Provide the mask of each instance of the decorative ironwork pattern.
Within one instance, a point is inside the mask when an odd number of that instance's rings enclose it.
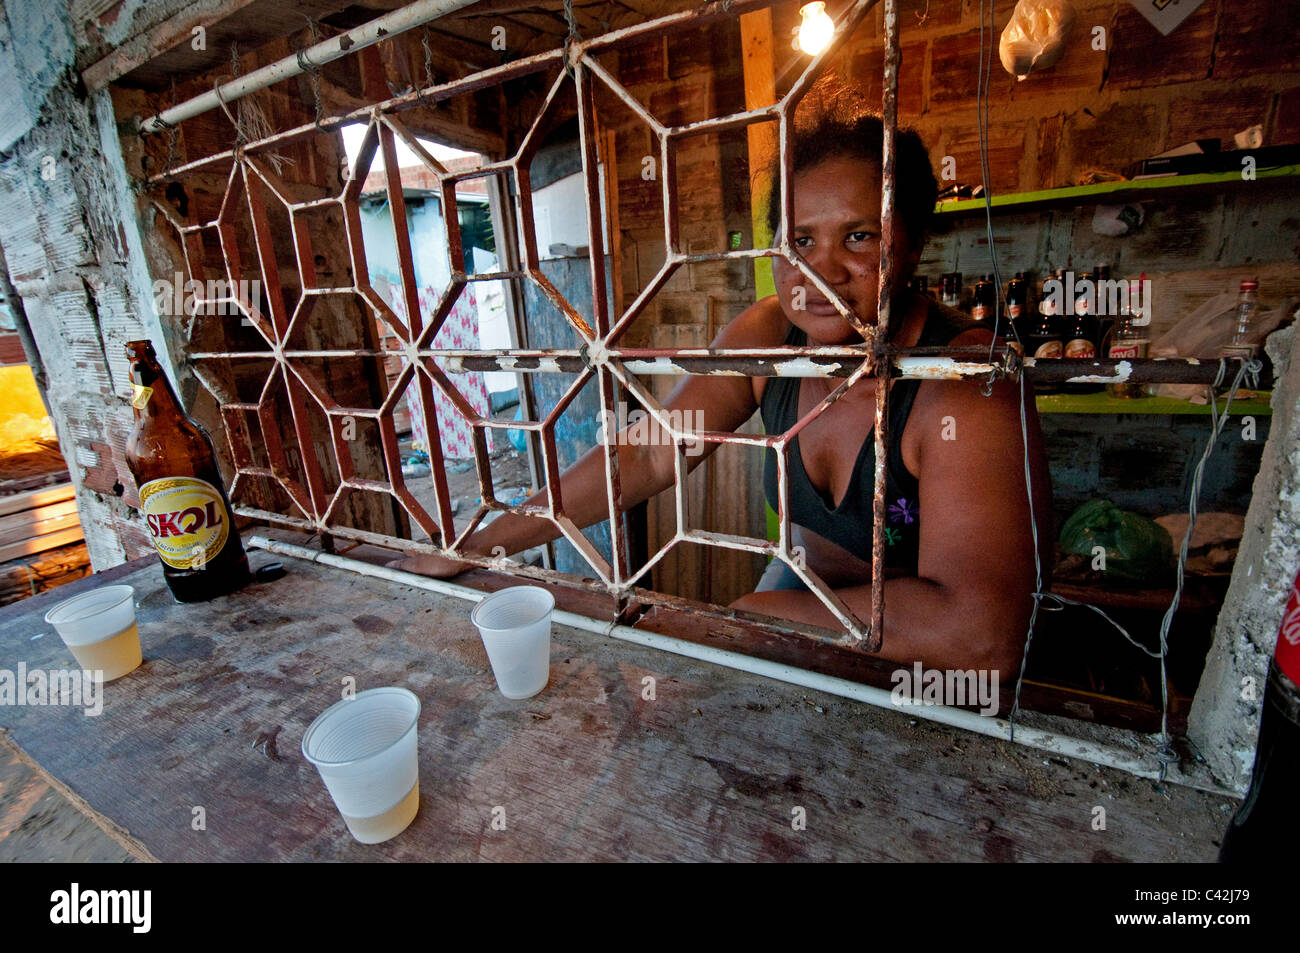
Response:
[[[772,0],[725,0],[565,46],[266,137],[165,171],[151,179],[156,185],[197,172],[230,167],[224,199],[215,220],[185,225],[163,202],[158,204],[179,232],[190,277],[201,276],[204,232],[216,233],[231,289],[243,274],[234,222],[247,209],[269,313],[239,294],[199,305],[233,304],[250,322],[269,350],[190,353],[198,377],[219,401],[236,470],[230,496],[249,478],[270,478],[286,491],[295,512],[286,515],[238,504],[236,512],[269,522],[410,551],[438,553],[491,569],[610,593],[698,611],[699,606],[639,585],[671,548],[687,541],[778,557],[815,593],[844,627],[840,633],[790,623],[770,630],[878,652],[883,638],[883,586],[874,586],[870,624],[858,617],[792,550],[788,499],[790,441],[861,381],[881,375],[935,379],[1017,379],[1023,367],[1013,348],[995,356],[988,347],[893,349],[887,343],[895,265],[891,255],[898,58],[898,0],[885,0],[883,223],[878,322],[868,325],[798,256],[790,242],[793,115],[801,97],[878,0],[858,0],[842,14],[831,45],[810,60],[788,92],[773,105],[677,126],[661,122],[594,58],[597,52],[768,6]],[[683,264],[783,256],[855,327],[865,343],[855,346],[728,350],[625,349],[618,343],[638,315]],[[638,569],[629,566],[616,441],[605,435],[605,488],[614,561],[609,564],[565,513],[554,428],[565,408],[593,377],[607,421],[613,420],[617,384],[635,396],[675,443],[676,533]],[[773,248],[698,254],[681,252],[673,148],[683,139],[772,121],[778,123],[780,239]],[[606,88],[651,130],[658,150],[667,260],[624,312],[609,314],[594,123],[596,86]],[[421,317],[396,150],[400,141],[436,177],[445,209],[454,209],[456,183],[493,174],[513,178],[519,233],[497,235],[497,241],[511,244],[519,270],[468,274],[456,215],[446,215],[451,279],[427,323]],[[571,83],[577,101],[590,250],[592,323],[540,272],[528,166],[540,145],[540,119]],[[783,434],[686,433],[636,376],[655,374],[729,374],[840,378],[841,384]],[[514,155],[467,171],[450,171],[427,152],[398,118],[401,112],[527,75],[556,72],[541,108]],[[778,462],[779,538],[771,540],[687,528],[685,495],[688,440],[771,448]],[[473,280],[522,279],[535,284],[585,342],[579,350],[448,350],[431,346],[461,291]],[[397,336],[405,366],[377,409],[340,406],[306,362],[391,354],[366,348],[314,350],[295,347],[295,333],[324,298],[339,295],[356,297]],[[547,519],[582,554],[597,579],[593,582],[495,557],[469,556],[461,547],[493,509]],[[365,121],[365,138],[340,195],[294,203],[262,159],[282,145]],[[563,399],[540,421],[503,421],[478,414],[447,375],[480,370],[578,374]],[[405,316],[400,318],[369,282],[358,202],[375,154],[383,155]],[[488,427],[537,432],[550,499],[549,506],[509,506],[495,498],[486,459]],[[438,389],[472,427],[481,502],[466,527],[456,535],[432,392]],[[432,514],[423,508],[403,482],[393,410],[408,385],[417,388],[428,434],[435,503]],[[282,384],[300,447],[312,447],[308,402],[314,402],[328,418],[341,485],[330,494],[316,455],[303,453],[304,486],[292,478],[269,395]],[[390,494],[433,542],[415,542],[339,524],[340,506],[353,490]],[[353,281],[346,287],[320,287],[314,265],[311,213],[336,208],[343,218]],[[387,480],[360,478],[341,428],[345,417],[370,419],[378,426]],[[878,387],[872,578],[883,579],[887,390]],[[259,400],[234,401],[203,366],[211,360],[271,362]],[[275,202],[289,218],[302,292],[292,312],[284,304],[268,212]],[[269,467],[256,467],[245,416],[252,413],[260,420]],[[1107,374],[1115,362],[1100,361],[1068,373]]]

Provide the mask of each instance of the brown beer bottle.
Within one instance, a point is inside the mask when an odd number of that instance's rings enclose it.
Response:
[[[126,343],[132,381],[135,425],[126,443],[126,462],[138,486],[141,510],[162,563],[165,580],[177,602],[199,602],[237,590],[250,581],[249,566],[216,463],[211,439],[182,409],[148,340]]]

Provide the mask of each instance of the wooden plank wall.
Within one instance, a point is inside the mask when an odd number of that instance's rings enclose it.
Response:
[[[1124,0],[1079,0],[1075,31],[1062,60],[1051,70],[1019,84],[997,64],[989,86],[991,182],[1001,192],[1074,185],[1088,170],[1122,171],[1131,162],[1195,138],[1216,137],[1231,149],[1233,133],[1259,122],[1266,143],[1300,142],[1300,29],[1288,28],[1300,14],[1259,0],[1208,0],[1169,37],[1162,37]],[[1300,222],[1293,214],[1300,186],[1261,183],[1259,188],[1147,204],[1147,225],[1131,238],[1103,238],[1091,230],[1093,208],[1002,217],[996,223],[999,258],[1005,272],[1111,263],[1113,275],[1146,272],[1153,280],[1156,335],[1214,294],[1233,289],[1243,277],[1260,277],[1266,305],[1300,293],[1300,272],[1294,266]],[[954,157],[958,181],[981,181],[975,92],[979,38],[979,5],[901,0],[900,122],[918,129],[938,170],[945,156]],[[662,122],[681,123],[745,108],[739,28],[733,23],[628,47],[619,55],[619,78]],[[742,142],[701,136],[680,143],[678,186],[683,244],[691,251],[720,249],[732,229],[751,245],[748,185],[752,174]],[[679,270],[630,331],[626,343],[637,346],[702,346],[755,296],[752,275],[720,265]],[[628,110],[615,106],[601,114],[617,141],[625,306],[645,286],[663,261],[662,212],[657,181],[645,181],[643,157],[655,154],[650,135]],[[921,262],[920,272],[991,270],[982,219],[965,219],[933,238]],[[740,506],[754,535],[762,535],[761,459],[737,462],[712,461],[707,474],[692,476],[692,498],[718,506],[713,480],[755,499]],[[883,12],[867,18],[832,67],[878,102],[881,87]],[[772,45],[777,94],[785,94],[805,61],[786,41],[798,19],[797,4],[773,7]],[[683,551],[656,573],[656,588],[671,588],[670,579],[688,580],[694,598],[711,598],[698,558]],[[651,507],[651,548],[670,531],[673,514],[658,501]],[[1094,27],[1101,27],[1105,40],[1093,48]],[[998,28],[1009,18],[1010,6],[998,13]],[[656,383],[655,393],[665,394],[671,383]],[[832,16],[846,4],[830,3]]]
[[[1077,185],[1089,171],[1122,173],[1137,160],[1200,138],[1219,139],[1224,149],[1232,149],[1234,133],[1261,124],[1266,145],[1300,143],[1300,6],[1257,0],[1205,0],[1185,22],[1164,38],[1125,0],[1075,0],[1076,24],[1062,59],[1049,70],[1019,83],[996,62],[988,89],[990,174],[993,191],[1003,193]],[[1300,186],[1261,181],[1251,187],[1148,202],[1144,227],[1130,236],[1109,239],[1092,231],[1093,207],[997,217],[995,227],[1000,270],[1042,273],[1051,266],[1083,270],[1103,261],[1111,264],[1114,277],[1145,272],[1153,281],[1153,333],[1157,335],[1214,295],[1235,290],[1241,279],[1258,276],[1265,305],[1300,295],[1300,271],[1294,266],[1300,241]],[[956,182],[981,183],[976,93],[980,5],[900,0],[901,50],[899,121],[918,130],[938,171],[945,157],[954,159]],[[991,270],[983,218],[963,218],[937,230],[917,269],[936,283],[939,273],[956,270],[969,277]],[[878,101],[881,85],[883,12],[876,10],[832,66]],[[788,46],[776,42],[778,93],[784,93],[796,75]],[[798,18],[794,4],[774,7],[774,36],[786,37]],[[999,31],[1011,15],[1009,4],[997,12]]]
[[[707,30],[692,31],[631,46],[619,52],[616,76],[663,123],[678,124],[745,109],[744,81],[736,23],[731,21]],[[742,247],[752,247],[747,135],[742,131],[724,136],[701,136],[681,141],[676,148],[677,174],[669,186],[676,189],[682,250],[693,254],[726,250],[731,232],[740,232]],[[624,308],[630,304],[661,267],[665,258],[660,171],[644,161],[658,153],[645,126],[624,106],[603,95],[598,96],[598,119],[615,137]],[[700,347],[708,345],[725,325],[755,300],[753,268],[743,261],[680,266],[631,327],[622,343],[634,347]],[[724,447],[691,475],[687,492],[690,527],[766,538],[761,455],[757,450]],[[765,561],[749,554],[683,543],[675,548],[653,571],[653,588],[690,598],[724,604],[754,589]],[[651,500],[648,513],[649,551],[651,555],[673,534],[676,519],[671,491]],[[654,396],[664,398],[677,381],[662,377],[647,382]],[[762,432],[756,416],[745,430]]]

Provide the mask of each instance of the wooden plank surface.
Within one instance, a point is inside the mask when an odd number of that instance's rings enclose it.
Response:
[[[90,574],[89,556],[84,542],[49,550],[22,560],[0,564],[0,606],[32,596],[47,589],[54,588]]]
[[[66,483],[57,486],[30,491],[0,498],[0,517],[74,498],[75,489],[71,483]]]
[[[105,688],[104,712],[95,718],[69,707],[0,707],[0,728],[46,771],[162,860],[788,860],[1213,860],[1232,801],[1173,785],[1158,793],[1150,782],[841,699],[561,626],[555,627],[550,685],[535,698],[512,703],[498,693],[464,601],[286,558],[289,576],[210,603],[183,607],[170,601],[157,564],[123,566],[0,610],[0,668],[63,668],[72,658],[40,618],[53,602],[92,585],[122,580],[137,587],[144,666]],[[349,675],[359,688],[405,685],[420,696],[421,810],[411,828],[385,845],[363,846],[351,841],[314,769],[300,755],[301,736],[313,717],[335,700]],[[1106,830],[1091,829],[1097,806],[1106,810]],[[504,809],[505,830],[492,828],[494,808]],[[797,807],[806,812],[806,830],[791,826]],[[192,827],[196,806],[204,809],[206,830]],[[268,553],[253,551],[253,566],[269,561]]]
[[[48,533],[22,541],[0,546],[0,563],[23,556],[41,552],[76,541],[84,539],[81,525]]]
[[[73,526],[79,526],[79,520],[74,500],[67,502],[11,515],[0,519],[0,544],[4,544],[28,539]]]

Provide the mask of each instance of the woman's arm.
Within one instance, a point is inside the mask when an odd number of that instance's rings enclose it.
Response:
[[[680,419],[693,421],[700,429],[731,432],[741,427],[757,409],[750,378],[694,375],[685,377],[662,403],[666,410],[682,412]],[[627,428],[616,437],[623,506],[632,507],[673,484],[675,475],[673,447],[629,443]],[[560,475],[561,499],[566,516],[581,528],[609,518],[606,485],[605,446],[593,447]],[[479,555],[509,555],[555,539],[561,534],[550,520],[507,512],[466,539],[464,552]],[[781,342],[784,320],[774,298],[765,299],[746,309],[719,333],[710,347],[717,348],[763,347]],[[445,578],[466,570],[468,563],[437,556],[418,556],[391,563],[398,568]],[[698,454],[687,454],[687,467],[692,470],[716,448],[717,444],[704,444]],[[544,489],[527,499],[526,505],[549,506],[550,490]]]
[[[972,382],[935,382],[920,420],[920,538],[917,576],[886,579],[882,657],[909,665],[916,661],[940,669],[998,669],[1006,679],[1018,673],[1034,588],[1035,571],[1025,479],[1018,384],[1000,383],[986,399]],[[1050,478],[1032,398],[1025,409],[1044,580],[1050,579],[1053,539]],[[813,592],[798,590],[753,593],[732,604],[736,608],[838,629],[841,625]],[[865,623],[870,619],[872,584],[843,587],[835,591]],[[951,416],[953,426],[944,440],[945,418]]]

